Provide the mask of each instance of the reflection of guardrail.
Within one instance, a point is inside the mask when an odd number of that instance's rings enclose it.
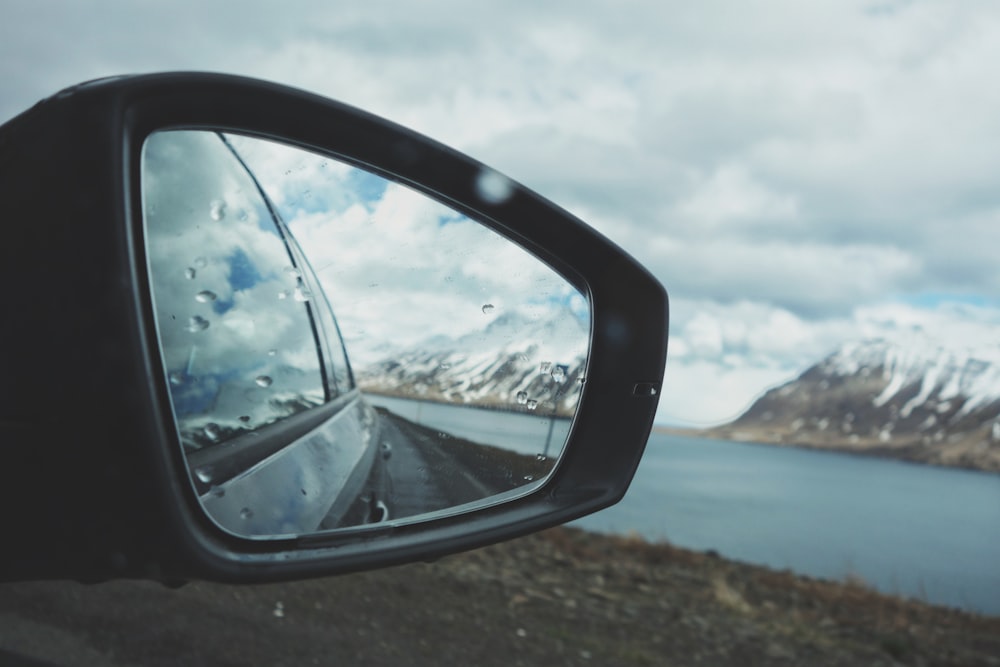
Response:
[[[572,419],[531,411],[496,410],[473,405],[420,400],[404,397],[379,394],[366,394],[367,400],[373,405],[386,407],[392,411],[416,423],[456,434],[474,441],[485,442],[524,454],[546,457],[558,457],[566,440]]]
[[[557,419],[571,419],[575,416],[576,410],[560,409],[556,403],[550,414],[536,409],[532,410],[525,406],[509,401],[473,403],[446,400],[440,397],[423,395],[416,393],[386,388],[374,385],[366,385],[363,380],[359,383],[359,387],[364,394],[370,396],[381,396],[402,399],[416,402],[431,403],[456,407],[466,407],[498,412],[521,414],[532,416],[551,416]]]

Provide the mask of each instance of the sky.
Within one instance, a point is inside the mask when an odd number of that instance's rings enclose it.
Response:
[[[761,392],[793,377],[846,342],[920,329],[950,344],[993,344],[1000,317],[1000,191],[1000,87],[995,84],[995,63],[1000,61],[1000,5],[986,1],[947,2],[891,1],[652,2],[397,2],[333,3],[326,0],[233,3],[7,0],[0,6],[0,121],[64,86],[104,75],[172,70],[218,71],[254,76],[318,92],[399,122],[469,154],[560,204],[632,253],[662,281],[671,295],[671,342],[658,422],[703,426],[733,419]]]
[[[293,147],[253,138],[228,135],[229,141],[269,196],[309,261],[333,308],[354,368],[384,361],[386,356],[416,347],[437,348],[436,340],[446,338],[451,346],[468,334],[484,333],[498,317],[513,317],[524,324],[524,336],[532,337],[538,353],[563,345],[570,359],[547,358],[549,362],[568,362],[588,347],[589,309],[583,296],[551,268],[519,246],[466,216],[408,187],[338,161]],[[573,321],[566,327],[552,327],[552,319],[565,317]],[[509,182],[503,181],[497,194],[509,195]]]

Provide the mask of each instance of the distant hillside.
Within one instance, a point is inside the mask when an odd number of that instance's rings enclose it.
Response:
[[[567,309],[560,317],[533,321],[513,313],[498,316],[485,330],[453,339],[439,335],[410,348],[386,352],[381,361],[367,365],[356,372],[362,390],[380,394],[568,417],[573,415],[585,377],[588,332],[584,324]]]
[[[845,450],[927,463],[1000,472],[1000,345],[981,349],[958,348],[915,336],[902,341],[874,340],[848,344],[801,374],[797,379],[767,392],[734,422],[705,432],[713,437]]]

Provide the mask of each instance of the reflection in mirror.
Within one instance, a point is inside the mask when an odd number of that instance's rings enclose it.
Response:
[[[206,512],[223,528],[241,537],[284,537],[372,523],[421,520],[505,500],[537,488],[554,469],[563,450],[582,390],[589,342],[589,305],[579,292],[538,259],[486,227],[420,193],[345,163],[274,142],[207,131],[154,132],[144,143],[142,163],[143,217],[152,299],[170,403],[194,487]],[[484,175],[482,196],[492,200],[509,190],[497,175]]]

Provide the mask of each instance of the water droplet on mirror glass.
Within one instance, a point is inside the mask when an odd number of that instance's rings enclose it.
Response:
[[[273,383],[273,379],[266,375],[260,375],[255,378],[255,382],[258,386],[263,387],[270,387]]]
[[[577,381],[581,384],[584,384],[586,380],[586,376],[584,375],[580,375]]]
[[[195,295],[195,299],[199,302],[204,303],[215,301],[217,299],[217,295],[213,292],[209,290],[204,290],[199,292]]]
[[[180,385],[184,383],[185,379],[184,374],[178,371],[168,373],[168,379],[171,384],[176,385]]]
[[[194,267],[200,269],[207,268],[207,259],[203,257],[197,257],[194,261]]]
[[[516,398],[517,403],[521,405],[527,404],[528,400],[528,394],[523,391],[517,393]]]
[[[209,328],[211,322],[200,316],[193,316],[188,320],[187,330],[190,332],[199,332]]]
[[[193,280],[196,276],[197,273],[195,268],[191,267],[186,268],[184,273],[185,277],[189,280]]]
[[[565,381],[566,377],[564,368],[560,366],[557,366],[552,369],[552,377],[555,382],[560,383]]]
[[[523,478],[524,481],[529,482],[533,481],[534,479],[535,478],[531,475],[525,475]]]
[[[482,306],[482,311],[484,314],[488,314],[494,311],[496,307],[492,304],[488,303]]]
[[[254,513],[250,508],[244,507],[240,512],[240,519],[247,520],[253,517]]]
[[[283,300],[287,299],[290,295],[290,292],[287,290],[283,290],[278,293],[277,296],[279,300]]]
[[[208,423],[203,428],[203,432],[205,436],[211,440],[216,441],[220,438],[221,434],[221,429],[217,424],[213,423]]]
[[[209,492],[212,497],[220,498],[225,496],[225,488],[215,485],[210,487]]]
[[[312,298],[312,293],[307,289],[300,286],[295,288],[294,293],[294,300],[298,302],[309,302]]]
[[[541,362],[539,372],[543,374],[547,374],[551,372],[552,366],[551,362],[545,361],[547,362]]]
[[[528,410],[535,410],[538,406],[538,401],[534,399],[530,399],[529,401],[528,399],[526,406]]]
[[[214,200],[210,205],[210,216],[214,221],[219,221],[225,218],[226,208],[226,203],[221,200]]]
[[[277,350],[275,349],[271,349],[267,351],[268,356],[276,356],[277,354]]]
[[[450,363],[446,362],[441,362],[438,367],[442,370],[447,370],[451,369],[452,365]]]
[[[251,417],[247,415],[243,415],[238,418],[240,422],[245,423],[249,423],[251,419]]]
[[[284,269],[285,273],[292,278],[300,278],[302,274],[301,274],[300,270],[293,266],[289,266]]]
[[[212,475],[213,471],[210,466],[202,466],[195,469],[194,473],[196,478],[203,483],[208,483],[212,481]]]
[[[536,461],[540,462],[544,462],[547,461],[547,456],[543,454],[537,454],[536,457]]]
[[[239,221],[244,222],[248,220],[249,216],[246,210],[244,209],[240,209],[237,215],[237,217]]]

